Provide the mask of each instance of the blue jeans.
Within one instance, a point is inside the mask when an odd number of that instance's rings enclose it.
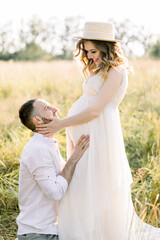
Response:
[[[18,240],[59,240],[58,235],[47,234],[43,234],[29,233],[31,234],[18,235]]]

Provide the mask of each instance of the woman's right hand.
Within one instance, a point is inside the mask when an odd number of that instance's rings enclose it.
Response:
[[[61,130],[62,128],[63,130],[63,124],[62,120],[61,120],[57,118],[52,118],[52,121],[46,124],[42,124],[36,125],[36,131],[41,134],[47,137],[51,136],[55,133]]]

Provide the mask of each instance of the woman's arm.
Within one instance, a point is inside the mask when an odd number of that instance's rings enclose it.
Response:
[[[61,120],[64,127],[74,126],[75,125],[79,125],[90,121],[98,117],[103,110],[105,106],[109,103],[121,83],[123,76],[123,71],[119,68],[111,68],[107,80],[104,84],[100,92],[97,97],[95,102],[92,106],[87,108],[83,111],[78,114],[75,115]]]
[[[49,132],[56,132],[66,127],[78,125],[86,123],[98,117],[103,110],[104,108],[110,101],[119,87],[123,78],[123,70],[119,67],[117,68],[111,68],[109,71],[109,75],[102,88],[99,94],[96,99],[95,103],[91,106],[87,108],[83,111],[78,114],[75,115],[61,120],[60,119],[56,119],[52,121],[52,122],[48,124],[42,125],[38,128],[37,127],[38,131],[39,132],[43,134],[47,134],[47,129],[49,134]],[[47,126],[48,125],[48,128],[44,128],[45,125]]]

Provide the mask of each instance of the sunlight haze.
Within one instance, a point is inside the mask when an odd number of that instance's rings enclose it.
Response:
[[[1,0],[0,15],[0,26],[3,24],[11,21],[15,29],[19,24],[21,19],[26,21],[30,20],[34,15],[46,21],[52,17],[63,18],[71,16],[83,16],[86,21],[106,21],[110,18],[121,22],[129,18],[133,24],[140,25],[144,25],[150,32],[154,33],[159,34],[159,24],[160,20],[158,0],[147,1],[143,0],[139,1],[140,0],[129,1],[131,0],[111,1],[107,1],[100,0],[96,2],[92,1],[87,1],[83,0],[79,1],[71,0],[65,1],[61,0],[57,1],[51,0],[33,0],[16,0],[12,1],[8,0],[3,1]]]

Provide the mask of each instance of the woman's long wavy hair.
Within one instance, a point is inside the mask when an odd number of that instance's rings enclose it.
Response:
[[[109,68],[110,69],[112,67],[122,66],[122,65],[127,67],[128,65],[128,61],[125,57],[122,50],[119,42],[100,41],[98,40],[86,40],[82,39],[77,42],[76,50],[74,56],[77,59],[82,63],[83,67],[82,71],[85,77],[89,76],[91,72],[92,73],[96,74],[100,72],[101,72],[102,77],[107,80]],[[88,59],[86,50],[85,49],[84,44],[86,41],[90,41],[94,44],[97,49],[101,51],[102,62],[100,66],[97,67],[92,59]]]

